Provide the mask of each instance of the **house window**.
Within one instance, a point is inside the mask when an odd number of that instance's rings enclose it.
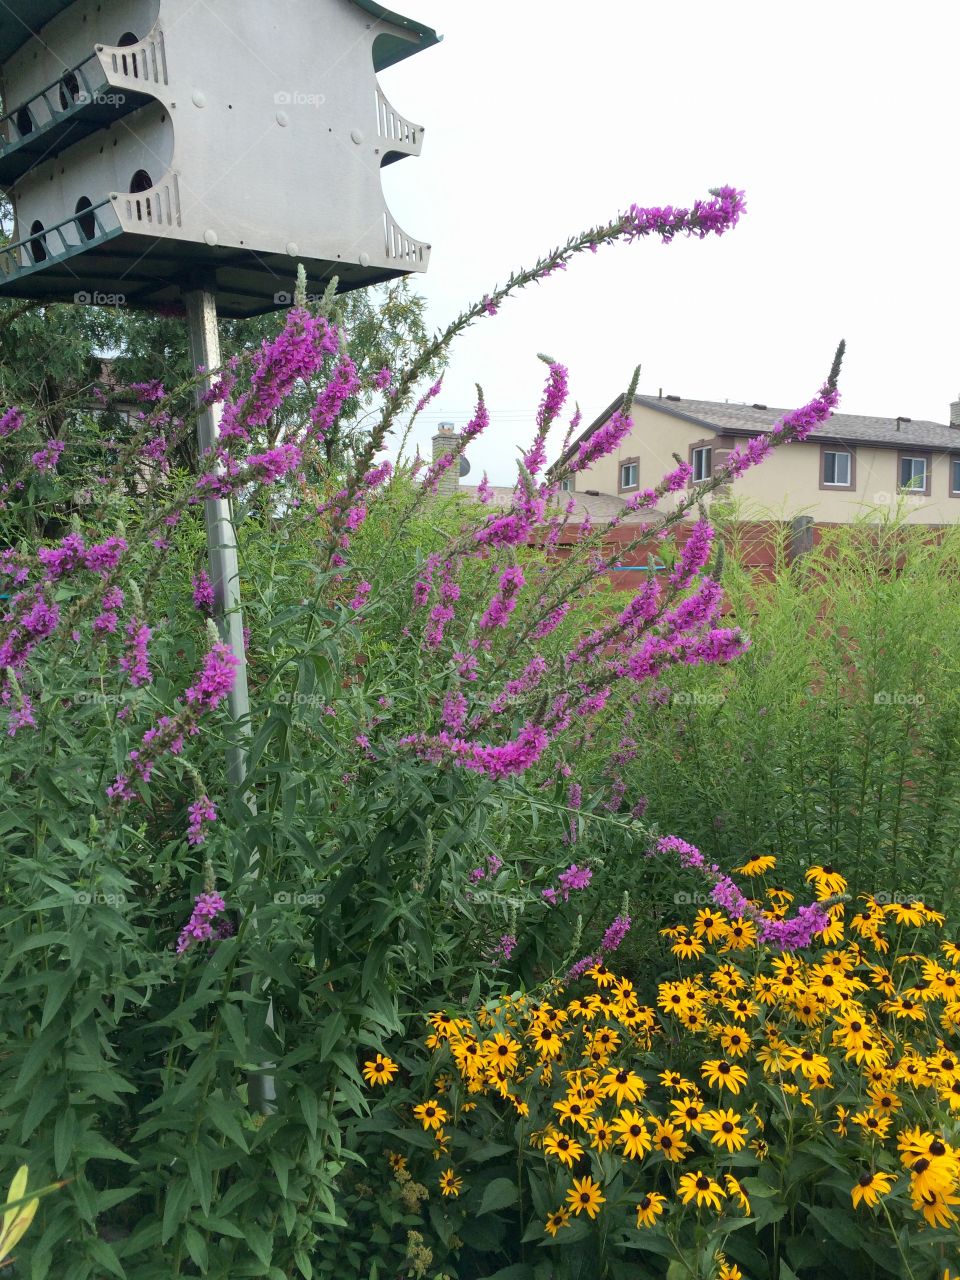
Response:
[[[693,483],[698,483],[708,479],[712,476],[712,447],[699,447],[692,450]]]
[[[621,491],[638,487],[639,480],[639,468],[637,460],[627,460],[620,463],[619,476],[619,488]]]
[[[960,497],[960,457],[952,457],[950,463],[950,495],[956,497]]]
[[[847,451],[824,450],[823,457],[823,482],[826,486],[851,488],[851,456]]]
[[[901,491],[925,493],[929,492],[929,462],[925,456],[901,455],[899,465],[899,487]]]
[[[574,480],[573,476],[568,476],[560,481],[560,492],[574,492]]]

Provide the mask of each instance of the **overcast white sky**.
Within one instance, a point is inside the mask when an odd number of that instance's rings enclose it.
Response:
[[[417,436],[425,453],[438,420],[464,425],[472,410],[474,381],[482,383],[493,415],[489,433],[471,449],[474,481],[485,467],[494,483],[511,481],[516,448],[529,435],[545,372],[535,355],[542,350],[571,367],[571,387],[588,421],[619,395],[638,362],[643,392],[794,407],[808,400],[824,379],[838,338],[848,339],[841,410],[944,422],[960,388],[958,281],[960,7],[945,0],[809,2],[791,7],[743,0],[725,6],[698,0],[668,5],[616,0],[601,6],[562,0],[396,0],[400,11],[438,29],[444,41],[380,75],[395,109],[426,128],[423,153],[383,170],[387,201],[403,230],[432,244],[431,267],[413,281],[429,300],[431,322],[436,326],[560,240],[636,204],[684,204],[725,182],[746,190],[748,212],[736,230],[718,239],[610,247],[520,294],[458,341],[444,386]]]

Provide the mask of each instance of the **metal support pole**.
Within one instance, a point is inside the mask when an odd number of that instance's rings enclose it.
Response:
[[[239,661],[233,688],[228,698],[229,713],[239,731],[236,740],[227,748],[227,780],[232,787],[242,791],[246,785],[248,750],[251,733],[249,693],[240,597],[240,585],[237,543],[229,499],[209,498],[204,501],[210,575],[214,594],[216,622],[222,638]],[[220,402],[204,405],[203,397],[213,384],[213,373],[221,364],[216,298],[210,290],[201,288],[183,293],[187,312],[190,356],[194,368],[203,367],[205,375],[197,387],[198,439],[201,457],[212,456],[217,444],[222,411]],[[274,1077],[269,1072],[269,1064],[262,1064],[261,1070],[248,1076],[249,1105],[264,1114],[271,1110],[275,1097]],[[244,798],[252,813],[256,815],[256,801],[253,793],[247,790]],[[273,1026],[272,999],[268,1004],[267,1025]],[[255,877],[259,870],[255,860],[251,868]]]

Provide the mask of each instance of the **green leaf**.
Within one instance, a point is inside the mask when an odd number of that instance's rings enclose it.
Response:
[[[73,1151],[77,1117],[75,1110],[68,1108],[58,1116],[54,1129],[53,1141],[55,1170],[58,1176],[62,1175],[69,1163]]]
[[[165,1196],[161,1232],[161,1245],[169,1241],[186,1218],[192,1203],[192,1187],[189,1179],[181,1178],[168,1185]]]
[[[517,1204],[519,1200],[519,1193],[516,1183],[510,1178],[496,1178],[487,1185],[483,1193],[477,1215],[482,1215]]]
[[[206,1101],[205,1107],[209,1118],[217,1128],[221,1130],[231,1141],[245,1152],[249,1150],[244,1133],[240,1126],[238,1118],[238,1106],[212,1095]]]

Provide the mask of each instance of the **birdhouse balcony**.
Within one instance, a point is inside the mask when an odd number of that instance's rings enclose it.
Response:
[[[376,91],[377,122],[380,145],[381,166],[387,165],[409,155],[419,155],[422,149],[423,135],[423,128],[407,120],[396,111],[388,101],[378,85]]]
[[[17,105],[0,119],[0,185],[10,187],[37,165],[152,101],[158,88],[168,82],[163,34],[158,30],[143,40],[120,46],[97,45],[93,52],[50,84]]]

